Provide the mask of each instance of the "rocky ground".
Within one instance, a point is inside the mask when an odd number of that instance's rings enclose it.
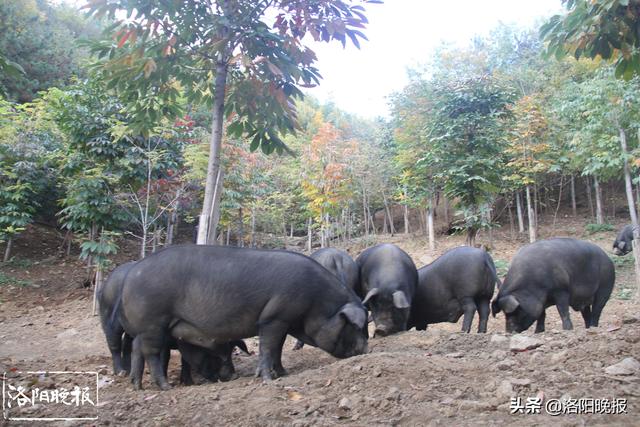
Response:
[[[460,324],[438,324],[425,331],[413,331],[370,340],[369,353],[342,361],[307,345],[302,351],[292,351],[293,339],[286,342],[282,361],[290,375],[266,384],[252,376],[257,362],[257,339],[245,340],[254,354],[234,356],[239,379],[230,382],[183,387],[178,385],[179,359],[175,354],[170,367],[170,380],[177,386],[163,393],[146,377],[143,391],[133,391],[127,379],[111,375],[110,357],[96,317],[91,316],[91,290],[80,288],[84,275],[81,264],[71,258],[49,257],[57,237],[40,231],[41,251],[21,252],[17,241],[18,253],[24,261],[0,267],[0,372],[7,372],[8,383],[44,388],[72,387],[72,379],[41,377],[38,382],[21,381],[19,371],[99,371],[99,407],[65,407],[54,413],[44,405],[37,406],[21,416],[98,417],[97,421],[81,421],[76,424],[123,425],[457,425],[640,425],[640,352],[640,305],[632,300],[634,278],[631,256],[616,259],[616,288],[603,314],[599,328],[585,330],[579,313],[572,312],[575,331],[563,331],[555,308],[548,309],[547,332],[540,334],[505,335],[503,315],[490,320],[487,334],[459,333]],[[558,399],[570,413],[578,399],[626,399],[626,414],[547,414],[544,406]],[[428,251],[423,236],[397,236],[377,239],[394,242],[409,252],[420,267],[449,248],[462,244],[462,237],[450,236],[439,239],[437,251]],[[564,219],[553,228],[543,228],[543,236],[568,235],[595,241],[608,251],[616,232],[585,234],[583,223]],[[497,231],[491,252],[501,272],[524,241]],[[541,414],[511,413],[511,398],[520,398],[524,406],[529,398],[542,400]],[[354,255],[370,242],[357,242],[350,247]],[[122,260],[135,255],[135,249],[123,251]],[[29,423],[20,421],[10,421],[11,426]],[[76,425],[72,421],[60,422],[65,425]]]

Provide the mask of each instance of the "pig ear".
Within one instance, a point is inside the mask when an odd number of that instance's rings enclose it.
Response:
[[[518,300],[512,295],[507,295],[499,300],[500,305],[501,305],[505,312],[506,313],[511,313],[515,311],[518,307],[520,304]]]
[[[366,312],[363,308],[359,307],[354,304],[347,304],[341,309],[340,314],[344,316],[349,322],[355,325],[358,329],[362,329],[366,325],[367,321],[367,316]]]
[[[379,288],[372,288],[367,294],[363,300],[362,303],[363,305],[367,303],[371,298],[379,293]]]
[[[393,293],[393,302],[395,307],[400,309],[409,308],[410,306],[409,302],[408,301],[404,292],[400,291],[397,291]]]

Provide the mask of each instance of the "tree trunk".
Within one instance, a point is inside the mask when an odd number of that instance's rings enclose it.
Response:
[[[238,230],[237,243],[239,247],[244,247],[244,221],[243,208],[239,206],[238,213]]]
[[[636,210],[638,211],[640,208],[640,182],[638,183],[637,183],[635,187],[636,193]]]
[[[362,198],[363,210],[363,224],[364,228],[363,231],[365,236],[368,237],[369,235],[369,219],[367,213],[368,210],[367,205],[366,191],[364,185],[364,181],[362,184],[362,194],[363,200]]]
[[[598,177],[594,175],[594,187],[596,199],[596,224],[604,224],[603,211],[600,187]]]
[[[395,233],[394,221],[393,216],[389,208],[388,201],[385,192],[383,191],[382,193],[383,197],[383,201],[385,209],[386,212],[389,219],[389,230],[392,237]]]
[[[293,238],[294,236],[294,225],[292,222],[290,225],[290,236],[288,237]]]
[[[308,218],[307,225],[307,250],[310,254],[311,253],[312,247],[312,218]]]
[[[449,212],[449,201],[445,194],[443,197],[443,199],[444,219],[447,226],[448,229],[450,223]]]
[[[633,189],[630,170],[627,157],[628,153],[625,129],[620,128],[620,141],[624,160],[623,165],[625,183],[625,187],[631,222],[633,229],[633,240],[632,245],[634,258],[636,281],[636,293],[635,298],[637,302],[640,302],[640,232],[638,228],[638,220],[633,193]],[[638,134],[638,139],[640,139],[640,131]]]
[[[92,307],[92,315],[95,316],[97,315],[97,297],[100,291],[101,291],[102,283],[102,269],[100,265],[98,265],[97,268],[96,272],[94,289]]]
[[[514,221],[511,203],[512,203],[510,199],[507,204],[508,213],[509,217],[510,231],[510,235],[511,239],[514,239],[515,235],[515,230]]]
[[[255,247],[256,245],[255,235],[256,227],[256,222],[255,207],[251,207],[251,234],[250,243],[251,247]]]
[[[435,237],[434,224],[434,220],[433,211],[434,213],[433,204],[433,200],[432,197],[426,211],[427,215],[426,221],[428,233],[429,245],[430,250],[435,250]]]
[[[563,175],[561,175],[559,192],[557,205],[554,213],[553,224],[553,228],[555,228],[557,217],[561,203],[563,187]]]
[[[467,228],[467,234],[466,241],[467,245],[471,247],[475,247],[476,237],[479,230],[476,228]]]
[[[6,244],[6,248],[4,254],[3,262],[5,263],[9,261],[12,247],[13,242],[13,238],[11,237],[7,240]]]
[[[521,193],[518,191],[515,198],[516,200],[516,206],[518,222],[519,229],[519,233],[525,233],[524,222],[523,210],[522,208]]]
[[[404,234],[409,234],[409,224],[408,205],[406,204],[404,204]],[[405,195],[406,197],[406,192]]]
[[[540,211],[539,195],[538,186],[537,184],[534,184],[533,189],[534,195],[534,207],[533,212],[534,224],[538,225],[538,215]]]
[[[536,241],[537,230],[537,226],[534,212],[531,201],[531,194],[530,187],[528,184],[526,187],[527,217],[528,216],[529,235],[530,243],[532,243]]]
[[[214,95],[212,117],[212,133],[211,137],[204,199],[203,203],[202,212],[199,219],[199,230],[197,244],[208,244],[214,241],[218,221],[219,221],[220,201],[220,195],[214,196],[217,188],[221,186],[222,177],[220,160],[224,114],[225,95],[228,67],[226,58],[221,53],[217,59],[215,80],[214,85]]]
[[[592,193],[590,180],[589,176],[585,176],[585,188],[587,196],[589,208],[590,210],[590,215],[592,219],[595,217],[592,197]]]
[[[177,219],[177,210],[175,209],[169,213],[167,220],[167,232],[164,244],[164,246],[168,246],[172,244],[173,242],[173,236],[175,224],[175,220]]]
[[[382,232],[383,234],[387,234],[389,233],[388,228],[388,217],[387,212],[388,211],[384,210],[383,221],[383,228]]]
[[[229,224],[227,225],[226,234],[226,245],[229,246],[230,244],[231,225],[232,224]]]
[[[575,180],[574,175],[571,175],[571,196],[572,210],[572,214],[574,217],[577,216],[576,196],[575,187]]]

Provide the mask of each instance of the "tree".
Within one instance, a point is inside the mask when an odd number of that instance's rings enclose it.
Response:
[[[640,2],[636,0],[562,0],[568,12],[564,15],[555,15],[541,27],[540,33],[547,43],[546,54],[559,59],[570,53],[577,59],[584,57],[593,59],[600,57],[606,60],[611,59],[615,61],[615,77],[623,77],[628,80],[634,75],[640,74],[640,33],[636,30],[640,24]]]
[[[27,104],[19,105],[0,100],[0,241],[6,242],[4,261],[9,261],[13,239],[23,231],[28,224],[32,222],[39,207],[49,208],[51,199],[56,197],[56,180],[55,161],[52,154],[61,144],[61,136],[47,110],[47,103],[43,100]]]
[[[143,123],[146,117],[179,113],[172,106],[176,98],[175,81],[185,91],[188,101],[194,103],[205,102],[212,107],[212,128],[208,171],[197,243],[203,244],[214,240],[219,214],[219,202],[222,173],[220,158],[224,117],[238,117],[227,129],[229,134],[251,138],[251,150],[261,147],[265,153],[284,152],[286,148],[279,134],[293,132],[296,126],[294,99],[303,97],[298,86],[310,86],[319,82],[320,76],[314,65],[315,53],[301,43],[307,33],[318,41],[339,40],[344,46],[348,37],[357,46],[364,35],[361,31],[367,22],[362,4],[380,2],[372,0],[365,1],[317,0],[302,2],[287,0],[248,0],[159,2],[152,4],[143,0],[96,0],[86,6],[93,16],[114,19],[120,9],[128,12],[129,19],[121,21],[112,28],[117,42],[105,41],[93,49],[103,58],[108,58],[103,69],[111,87],[118,88],[133,105],[134,123]],[[275,17],[271,26],[266,20]]]
[[[515,103],[513,109],[514,125],[511,138],[511,143],[506,152],[510,157],[507,165],[511,172],[507,179],[519,187],[525,186],[529,235],[530,242],[535,242],[537,235],[537,225],[531,201],[531,185],[535,183],[537,176],[549,170],[549,163],[545,156],[549,150],[549,146],[546,141],[548,125],[547,120],[543,113],[540,100],[533,96],[524,96]]]
[[[443,183],[443,188],[449,199],[458,199],[462,218],[460,228],[467,231],[467,244],[475,245],[475,237],[479,229],[491,226],[490,209],[495,197],[501,189],[502,177],[502,156],[506,143],[505,132],[506,118],[509,113],[507,108],[513,95],[511,91],[503,87],[491,75],[475,75],[477,76],[446,78],[433,82],[433,101],[435,108],[433,122],[428,133],[430,142],[433,146],[434,165],[437,164],[435,177]]]
[[[91,38],[98,34],[100,22],[92,25],[72,6],[64,4],[55,5],[45,0],[5,0],[0,3],[0,57],[0,85],[8,98],[22,103],[32,101],[37,93],[52,87],[69,84],[73,76],[78,76],[82,74],[81,62],[88,56],[86,50],[76,47],[75,42],[81,38]],[[11,65],[19,67],[20,73],[12,72]],[[9,64],[9,68],[2,66],[3,62]]]

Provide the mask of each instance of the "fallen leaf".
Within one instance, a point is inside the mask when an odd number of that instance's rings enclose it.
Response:
[[[298,401],[302,399],[303,397],[301,394],[295,391],[290,390],[288,391],[287,392],[288,398],[293,401]]]
[[[151,395],[144,398],[144,401],[148,401],[153,399],[158,396],[156,395],[158,394],[153,394],[155,395]]]

